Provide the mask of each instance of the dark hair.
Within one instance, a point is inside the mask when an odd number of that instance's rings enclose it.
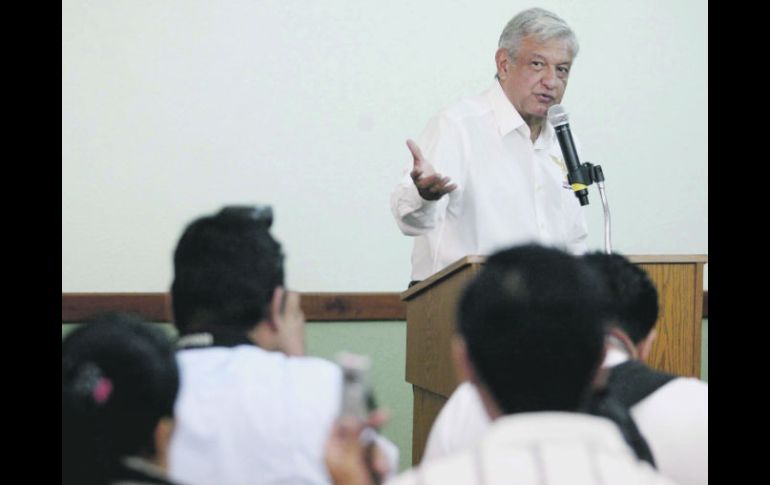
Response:
[[[489,389],[504,414],[541,411],[576,411],[588,396],[591,383],[603,355],[604,318],[606,311],[606,293],[598,276],[580,260],[559,250],[533,245],[524,245],[501,251],[489,257],[477,276],[465,289],[460,301],[459,314],[459,331],[466,341],[469,357],[483,384]]]
[[[275,288],[282,285],[284,280],[282,247],[272,236],[269,231],[272,220],[272,213],[269,207],[238,207],[224,207],[218,214],[199,218],[188,225],[179,241],[174,254],[174,279],[171,289],[174,322],[181,334],[194,332],[201,328],[216,326],[247,330],[252,328],[267,315],[268,306]]]
[[[612,321],[622,329],[636,345],[649,335],[655,325],[659,311],[657,290],[646,272],[623,256],[618,254],[606,254],[597,252],[588,254],[583,257],[587,263],[596,269],[604,279],[610,294],[612,314]]]
[[[163,331],[133,315],[114,313],[100,316],[75,330],[62,341],[62,483],[105,483],[118,465],[120,459],[127,456],[153,457],[155,453],[154,430],[162,417],[173,417],[173,408],[179,386],[179,372],[175,358],[173,344]]]

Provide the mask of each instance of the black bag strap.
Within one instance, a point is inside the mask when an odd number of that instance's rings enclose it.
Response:
[[[607,384],[610,394],[629,409],[664,385],[677,377],[677,376],[652,369],[642,362],[637,360],[629,360],[611,368]]]
[[[614,396],[611,393],[606,387],[593,393],[589,402],[588,412],[593,415],[607,418],[613,421],[618,427],[625,441],[633,450],[639,460],[646,461],[656,469],[656,465],[652,453],[646,440],[642,435],[631,415],[629,409]]]

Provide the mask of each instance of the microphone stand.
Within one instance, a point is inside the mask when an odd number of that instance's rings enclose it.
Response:
[[[611,218],[605,189],[603,172],[600,165],[594,165],[589,162],[585,162],[579,166],[579,170],[582,175],[586,186],[588,186],[595,182],[599,190],[603,207],[604,219],[604,232],[605,254],[612,254],[611,237]],[[588,202],[586,193],[585,199],[586,205]]]

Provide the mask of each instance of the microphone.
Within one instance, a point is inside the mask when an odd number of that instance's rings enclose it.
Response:
[[[555,104],[548,109],[547,114],[549,122],[553,125],[568,171],[568,180],[582,207],[589,203],[587,186],[591,183],[580,169],[580,163],[568,123],[568,116],[566,110],[559,104]]]

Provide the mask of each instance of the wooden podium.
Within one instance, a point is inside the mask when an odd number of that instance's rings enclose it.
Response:
[[[412,384],[414,396],[413,413],[412,462],[416,466],[420,462],[431,426],[441,408],[458,384],[451,358],[450,341],[455,329],[455,313],[457,302],[465,285],[483,265],[486,258],[482,256],[467,256],[401,293],[401,299],[406,302],[407,334],[406,359],[406,380]],[[633,262],[648,272],[659,293],[660,316],[656,326],[658,334],[652,348],[649,364],[657,369],[683,376],[700,377],[700,358],[703,286],[703,265],[708,262],[706,255],[653,255],[649,256],[626,256]]]

